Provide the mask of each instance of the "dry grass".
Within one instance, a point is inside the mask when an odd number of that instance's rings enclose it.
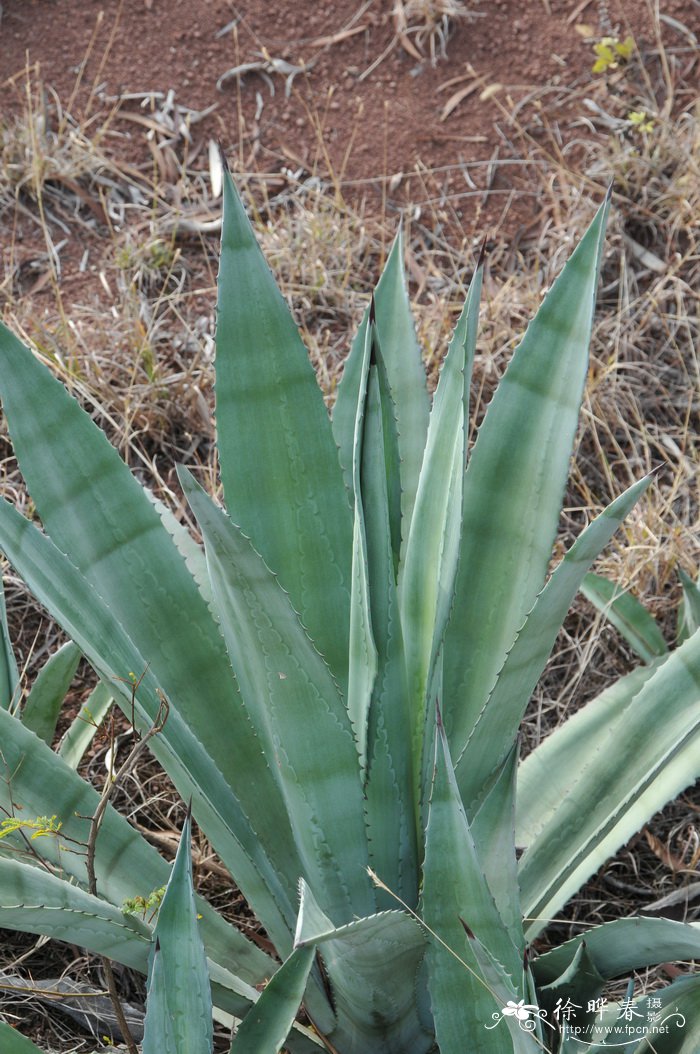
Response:
[[[447,42],[455,24],[473,17],[474,12],[459,0],[394,0],[393,17],[396,32],[405,49],[416,58],[420,59],[426,46],[433,66],[439,57],[447,58]]]
[[[697,577],[700,506],[698,487],[698,293],[700,273],[700,115],[685,102],[682,57],[659,49],[625,71],[613,90],[587,86],[589,128],[571,153],[561,150],[557,136],[532,136],[541,115],[525,106],[503,115],[503,128],[514,158],[545,161],[527,169],[539,182],[539,230],[510,247],[497,240],[491,246],[473,398],[478,421],[521,331],[590,217],[602,187],[614,179],[614,203],[577,454],[558,546],[561,550],[600,507],[642,473],[658,466],[658,479],[599,564],[600,571],[634,589],[673,641],[678,566]],[[22,116],[2,131],[0,203],[7,232],[0,298],[8,324],[30,340],[108,433],[139,477],[182,513],[171,467],[179,459],[198,466],[212,490],[216,485],[213,425],[212,369],[217,229],[221,211],[206,168],[192,158],[189,142],[166,135],[173,108],[155,99],[150,111],[163,132],[150,139],[144,166],[124,164],[110,144],[111,114],[81,125],[29,77]],[[325,392],[331,401],[352,332],[361,316],[395,231],[355,200],[351,205],[337,179],[284,172],[273,176],[238,173],[265,252],[294,310]],[[688,887],[698,862],[698,806],[689,794],[660,814],[575,900],[553,936],[644,907]],[[457,206],[445,192],[434,209],[406,210],[407,261],[419,333],[433,380],[469,278],[472,245],[450,245],[449,225]],[[624,645],[583,600],[576,601],[528,715],[525,737],[533,745],[569,711],[599,692],[634,664]],[[171,854],[182,817],[165,778],[148,765],[123,790],[123,804],[167,856]],[[8,600],[12,627],[28,681],[59,636],[10,574]],[[38,976],[91,975],[87,961],[18,935],[6,944],[0,967]],[[32,1020],[46,1051],[89,1051],[94,1047],[42,1004],[3,1002],[4,1012]],[[196,864],[211,901],[245,919],[245,914],[203,841]],[[444,46],[443,19],[464,13],[460,4],[431,7],[414,36],[436,54]],[[3,492],[28,515],[32,513],[6,438],[1,437]],[[680,899],[668,909],[678,917],[695,918],[698,900]],[[83,269],[69,239],[77,229],[89,250]],[[641,133],[627,115],[646,112],[654,127]],[[103,748],[97,742],[84,771],[99,772]]]

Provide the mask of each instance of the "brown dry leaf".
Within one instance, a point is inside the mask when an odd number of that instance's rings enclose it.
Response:
[[[48,285],[51,279],[52,275],[51,271],[48,269],[41,272],[35,281],[27,291],[27,296],[29,297],[37,293],[46,286]]]
[[[484,78],[479,79],[464,87],[455,92],[447,101],[440,115],[439,121],[443,123],[463,100],[471,95],[480,88]]]
[[[401,0],[395,0],[392,16],[397,39],[401,46],[405,51],[419,62],[423,62],[423,56],[411,41],[407,33],[408,25],[405,9]]]
[[[686,975],[686,971],[679,967],[673,963],[663,963],[658,966],[665,974],[673,980]]]
[[[646,828],[643,833],[649,846],[652,851],[662,862],[670,870],[674,872],[684,871],[686,867],[685,863],[669,851],[671,850]]]
[[[400,44],[406,52],[418,61],[422,63],[424,57],[418,50],[405,33],[399,32],[398,31],[397,36]]]

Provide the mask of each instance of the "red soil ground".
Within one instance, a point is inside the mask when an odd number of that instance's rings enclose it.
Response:
[[[195,145],[213,135],[242,168],[273,172],[284,167],[333,173],[385,211],[388,197],[396,204],[448,195],[460,222],[469,230],[501,227],[507,237],[536,214],[531,168],[538,138],[564,145],[591,133],[578,89],[590,85],[593,93],[607,77],[592,74],[593,44],[605,35],[634,38],[643,65],[646,51],[658,45],[658,28],[671,45],[686,44],[700,32],[699,0],[660,0],[660,22],[646,0],[474,0],[466,5],[473,15],[453,24],[444,57],[431,64],[428,40],[422,62],[408,51],[419,43],[415,35],[398,40],[391,0],[238,0],[104,0],[3,0],[0,30],[0,76],[7,100],[20,95],[26,68],[38,64],[40,77],[75,114],[104,113],[121,97],[120,111],[148,118],[148,102],[123,97],[137,93],[174,91],[178,104],[211,114],[191,127]],[[284,73],[251,71],[240,77],[225,75],[233,68],[265,57],[269,71],[283,62],[302,70],[288,80]],[[128,157],[135,137],[142,144],[143,128],[123,120],[114,125],[126,134],[119,146]],[[514,127],[525,122],[532,137],[529,148],[514,143]]]

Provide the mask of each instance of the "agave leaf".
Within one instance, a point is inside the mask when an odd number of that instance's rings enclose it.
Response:
[[[236,1025],[242,1017],[243,1021],[254,1009],[260,997],[260,992],[246,985],[236,976],[216,963],[208,960],[214,1006],[214,1018],[220,1021],[229,1028]],[[285,1048],[292,1054],[318,1054],[325,1049],[316,1032],[298,1022],[294,1022],[287,1036]],[[324,1035],[330,1032],[336,1017],[327,1009],[323,1017],[314,1021],[320,1020]],[[228,1021],[217,1007],[225,1004],[229,1006],[233,1016]],[[310,997],[315,1010],[318,1002],[311,987],[306,992],[307,1001]],[[266,986],[274,980],[276,973],[263,982]],[[275,969],[280,970],[279,966],[275,963]]]
[[[653,1014],[658,1015],[647,1035],[638,1046],[633,1048],[633,1054],[696,1054],[700,1047],[700,974],[696,973],[691,976],[679,978],[671,984],[660,990],[656,990],[653,994],[661,1003],[660,1007],[654,1009]],[[649,1004],[649,1000],[642,999],[640,1005]]]
[[[569,794],[571,788],[580,778],[585,758],[607,740],[609,727],[613,719],[627,708],[631,701],[658,668],[663,660],[659,659],[649,666],[640,667],[618,680],[552,731],[519,765],[516,800],[516,844],[524,849],[551,819],[564,798]]]
[[[48,535],[111,606],[116,618],[128,627],[155,668],[164,691],[174,696],[203,695],[221,699],[221,709],[233,709],[234,688],[227,670],[226,652],[202,597],[151,501],[103,434],[60,383],[4,326],[0,331],[0,394],[22,472]]]
[[[516,350],[483,421],[466,471],[461,553],[453,609],[445,638],[444,671],[445,725],[454,758],[459,757],[526,616],[544,584],[566,482],[585,377],[600,254],[608,204],[607,199],[551,289]]]
[[[25,726],[50,745],[54,737],[60,710],[81,659],[81,651],[72,641],[68,641],[57,650],[46,662],[39,673],[26,699],[22,710],[21,719]]]
[[[147,988],[146,1013],[143,1046],[144,1054],[180,1054],[176,1037],[176,1023],[172,1020],[170,1008],[166,997],[167,987],[165,961],[157,939],[152,954]]]
[[[327,411],[306,351],[287,306],[270,273],[228,171],[224,178],[224,209],[217,318],[216,397],[219,460],[227,509],[274,571],[343,689],[347,685],[349,589],[352,520]]]
[[[315,954],[313,947],[295,949],[264,989],[256,1003],[243,1020],[234,1037],[231,1047],[231,1054],[278,1054],[287,1039],[302,1000]]]
[[[376,532],[377,538],[374,545],[383,554],[387,535],[391,554],[391,568],[395,582],[398,575],[401,545],[401,497],[400,476],[401,460],[396,408],[380,343],[375,319],[371,331],[369,345],[369,362],[365,411],[365,433],[363,438],[359,480],[366,496],[364,511],[370,556],[373,548],[372,540]],[[378,561],[382,567],[384,560],[382,555]],[[370,573],[370,581],[374,581],[374,573]],[[376,632],[382,632],[382,627],[378,627]]]
[[[520,861],[519,869],[523,911],[527,917],[537,920],[528,930],[528,937],[542,929],[542,920],[553,916],[569,898],[650,816],[692,782],[700,769],[698,746],[700,733],[700,635],[695,635],[667,656],[626,707],[609,724],[605,740],[595,742],[592,748],[582,743],[579,768],[580,776],[541,831],[534,837]]]
[[[145,974],[148,970],[149,954],[152,949],[150,929],[145,923],[41,868],[17,860],[0,858],[0,928],[45,935],[71,944],[77,944],[91,952],[105,956]],[[240,1017],[245,1014],[257,998],[256,990],[229,971],[209,963],[213,978],[212,991],[215,1004],[223,1009]],[[294,1049],[306,1052],[315,1050],[313,1045],[302,1032]]]
[[[683,570],[679,568],[679,573],[683,594],[678,614],[678,626],[677,633],[678,643],[682,643],[686,638],[694,634],[700,626],[700,586],[689,577]]]
[[[184,799],[192,798],[196,818],[201,815],[204,796],[219,815],[210,819],[208,829],[214,845],[251,903],[267,889],[276,889],[264,919],[283,953],[290,948],[295,916],[295,886],[280,888],[281,867],[262,863],[262,856],[277,856],[278,862],[295,853],[281,796],[273,776],[262,760],[255,732],[239,702],[224,643],[210,611],[152,503],[97,426],[42,364],[6,328],[0,328],[0,392],[23,475],[55,547],[52,562],[65,564],[65,552],[74,569],[69,594],[64,601],[78,608],[73,599],[92,585],[89,602],[80,605],[80,623],[91,637],[96,606],[107,608],[101,597],[109,597],[109,608],[98,615],[129,627],[131,641],[138,640],[138,649],[131,649],[131,664],[110,669],[111,677],[124,678],[148,667],[151,715],[157,711],[156,687],[170,700],[170,715],[160,743],[168,743],[176,726],[184,737],[165,765]],[[103,661],[125,659],[106,634],[101,640]],[[45,603],[56,587],[49,574],[50,562],[45,564],[40,596]],[[182,773],[198,755],[203,768],[189,785],[183,782]],[[251,879],[250,860],[256,856],[266,873],[262,882]],[[61,607],[51,611],[87,656],[90,650],[62,621]],[[18,548],[12,561],[24,574],[29,554]],[[236,780],[238,802],[229,813],[233,792],[229,781]],[[2,533],[0,544],[10,559],[9,541]],[[75,581],[82,574],[85,584]]]
[[[205,555],[203,549],[195,540],[185,526],[181,524],[169,508],[148,489],[144,488],[146,494],[156,509],[166,530],[171,537],[184,560],[190,573],[196,582],[200,592],[207,604],[211,604],[211,585],[207,571]]]
[[[370,606],[370,575],[364,514],[364,502],[361,483],[361,473],[365,443],[365,407],[373,347],[377,343],[374,323],[366,328],[366,333],[360,393],[356,413],[353,455],[353,491],[355,498],[354,506],[348,685],[347,708],[357,741],[362,775],[366,780],[367,764],[367,743],[370,703],[378,668],[378,657],[372,627],[373,622]]]
[[[700,1040],[700,1015],[699,1011],[700,974],[693,974],[679,979],[662,989],[655,989],[650,995],[634,998],[630,1012],[629,1004],[609,1003],[596,1018],[595,1029],[587,1037],[586,1054],[609,1054],[612,1048],[619,1054],[696,1054]],[[581,1041],[574,1036],[563,1048],[563,1054],[581,1054]],[[630,1040],[630,1028],[636,1037]],[[631,991],[627,998],[632,1000]]]
[[[513,995],[523,987],[523,965],[518,946],[514,944],[499,914],[484,875],[458,791],[444,730],[439,724],[436,766],[427,824],[423,885],[423,922],[433,937],[427,952],[430,991],[438,1045],[445,1054],[455,1054],[459,1050],[510,1050],[509,1031],[484,1033],[484,1025],[498,1009],[499,994],[484,975],[479,950],[483,948],[490,967]]]
[[[569,1000],[581,1009],[590,1001],[595,999],[604,991],[605,979],[599,972],[583,939],[578,945],[570,962],[559,977],[547,984],[538,987],[540,1006],[551,1013],[560,999],[562,1004]],[[591,1019],[584,1014],[581,1018]],[[577,1015],[577,1024],[581,1024]]]
[[[320,908],[307,884],[301,882],[301,903],[294,945],[299,948],[319,947],[331,986],[339,1024],[329,1038],[335,1048],[361,1050],[378,1049],[392,1051],[410,1050],[416,1054],[426,1054],[433,1044],[433,1038],[422,1026],[416,1007],[415,989],[418,970],[425,951],[426,939],[421,926],[405,912],[393,910],[357,919],[344,926],[336,927]]]
[[[489,1026],[482,1022],[483,1029],[495,1030],[502,1020],[506,1026],[486,1037],[482,1034],[481,1043],[476,1049],[486,1054],[491,1054],[502,1050],[508,1054],[536,1054],[545,1049],[537,1019],[539,1015],[529,1018],[527,1027],[523,1025],[520,1019],[507,1011],[526,1001],[514,987],[511,979],[500,964],[487,951],[473,933],[467,932],[468,944],[478,968],[479,974],[501,1012],[493,1011],[491,1015],[494,1024]],[[455,1031],[451,1046],[441,1046],[441,1054],[445,1049],[445,1054],[459,1054],[464,1048],[459,1043],[459,1015],[450,1007],[450,1013]],[[528,993],[532,988],[532,980],[529,974],[524,978]],[[536,1004],[530,1003],[527,1008],[530,1012],[538,1010]],[[537,1030],[534,1035],[533,1024]]]
[[[204,536],[209,571],[226,641],[243,696],[278,772],[300,859],[291,858],[286,870],[295,869],[294,880],[303,874],[316,885],[331,916],[342,922],[359,910],[374,910],[373,892],[364,871],[368,861],[357,751],[345,706],[329,670],[305,632],[288,597],[251,544],[186,472],[180,471],[180,480]]]
[[[259,912],[279,949],[290,948],[295,917],[295,886],[291,882],[285,890],[282,868],[271,863],[270,856],[289,860],[287,842],[292,842],[286,825],[275,822],[276,785],[260,757],[260,748],[247,721],[242,725],[248,745],[232,740],[208,750],[189,723],[196,716],[189,712],[186,720],[172,703],[164,727],[151,741],[150,748],[172,778],[182,797],[193,799],[193,810],[254,909]],[[49,540],[11,506],[0,501],[0,545],[35,594],[78,645],[103,680],[110,684],[125,714],[131,718],[131,693],[116,671],[144,670],[136,697],[137,725],[148,728],[158,719],[158,682],[153,671],[114,615],[66,557]],[[215,762],[223,747],[228,755],[225,768],[236,759],[235,775],[241,779],[240,794],[250,797],[246,811]],[[226,714],[217,714],[211,729],[226,729]],[[261,821],[253,831],[250,812]]]
[[[518,748],[516,743],[503,763],[489,792],[473,818],[471,829],[477,855],[481,863],[486,880],[500,915],[513,943],[522,957],[525,952],[514,837],[515,821],[515,786],[518,762]]]
[[[44,743],[8,714],[0,712],[0,739],[2,743],[3,769],[0,784],[0,812],[30,820],[51,812],[62,826],[58,837],[43,837],[31,843],[49,868],[57,869],[65,881],[88,888],[84,853],[68,851],[71,845],[85,845],[89,835],[89,818],[95,813],[99,800],[99,794]],[[123,816],[108,806],[103,818],[95,853],[95,872],[101,897],[116,908],[138,896],[144,897],[166,884],[169,866]],[[274,973],[276,963],[259,948],[247,940],[239,930],[227,923],[203,900],[197,905],[202,918],[200,924],[210,958],[221,963],[235,963],[238,974],[252,986]],[[27,846],[20,839],[8,837],[0,840],[0,852],[15,856]]]
[[[29,843],[50,869],[55,869],[68,882],[78,883],[85,889],[88,884],[84,852],[69,852],[71,839],[79,846],[87,844],[90,830],[90,817],[95,813],[99,800],[98,793],[18,720],[3,711],[0,715],[0,740],[2,744],[2,779],[0,783],[0,812],[29,822],[40,816],[54,815],[62,826],[58,836],[46,836]],[[95,868],[101,895],[115,907],[139,893],[144,894],[164,884],[168,868],[160,856],[119,813],[108,807],[96,847]],[[0,853],[14,855],[28,847],[25,841],[14,836],[7,836],[0,841]]]
[[[12,1026],[5,1022],[0,1021],[0,1048],[4,1054],[43,1054],[43,1052],[31,1041],[20,1034]]]
[[[392,536],[392,521],[398,520],[400,495],[391,493],[392,480],[398,479],[398,445],[392,397],[379,345],[372,332],[367,385],[356,499],[356,516],[362,514],[369,585],[369,616],[377,659],[377,670],[373,681],[367,716],[367,741],[368,771],[365,783],[367,836],[372,867],[388,887],[406,903],[416,906],[418,889],[416,823],[414,816],[405,658],[398,606],[396,575],[401,536]],[[385,890],[377,889],[378,907],[394,907],[394,903]]]
[[[416,804],[419,796],[427,690],[437,651],[441,644],[452,600],[457,561],[463,480],[467,446],[468,397],[475,346],[483,267],[480,260],[470,285],[466,302],[441,371],[431,413],[425,450],[399,585],[400,611],[407,658]]]
[[[77,769],[95,735],[114,702],[114,696],[109,686],[100,681],[90,694],[80,713],[74,719],[62,738],[58,747],[57,752],[71,768]]]
[[[403,258],[403,237],[399,230],[374,293],[374,304],[378,339],[396,412],[400,461],[401,518],[406,529],[410,523],[417,489],[428,426],[429,406],[425,374],[417,341],[406,286]],[[355,417],[362,383],[362,366],[369,315],[368,308],[345,364],[333,413],[333,429],[348,489],[352,493],[352,459]],[[395,518],[392,522],[392,533],[400,529]],[[389,491],[394,492],[396,481],[394,477]]]
[[[654,618],[634,596],[621,590],[616,584],[602,576],[591,572],[586,575],[581,586],[581,593],[614,625],[640,658],[647,663],[668,652],[668,647]]]
[[[150,937],[148,927],[132,916],[126,916],[117,908],[39,867],[17,860],[0,857],[0,928],[45,935],[82,946],[145,973],[147,965]]]
[[[0,709],[12,709],[17,704],[19,697],[19,675],[9,634],[5,599],[1,573],[0,576]]]
[[[160,907],[154,933],[155,948],[149,978],[147,1008],[144,1029],[143,1054],[211,1054],[213,1038],[211,991],[205,952],[198,926],[190,858],[191,820],[188,812],[176,856]]]
[[[461,794],[469,811],[474,800],[482,791],[493,771],[515,741],[526,707],[544,668],[557,634],[585,573],[651,482],[647,476],[625,491],[588,525],[553,572],[521,628],[499,674],[487,703],[478,717],[466,746],[457,762],[456,769]]]
[[[666,919],[646,918],[630,918],[617,920],[595,927],[555,948],[540,955],[534,960],[532,968],[539,986],[552,984],[570,967],[581,945],[585,944],[590,960],[603,978],[610,979],[662,962],[697,959],[700,955],[700,924],[686,924]]]

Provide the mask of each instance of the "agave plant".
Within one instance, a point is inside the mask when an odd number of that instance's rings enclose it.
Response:
[[[596,1025],[587,1043],[617,1042],[622,1003],[595,1014],[608,980],[655,962],[700,957],[698,929],[658,918],[610,923],[536,958],[530,943],[578,887],[660,806],[694,779],[698,770],[700,633],[615,685],[518,766],[518,727],[570,603],[595,558],[650,482],[642,479],[594,518],[550,575],[549,565],[577,425],[608,202],[603,205],[526,331],[488,408],[472,451],[468,446],[468,404],[482,272],[479,261],[445,359],[431,409],[404,283],[401,238],[397,238],[348,358],[330,419],[291,314],[264,261],[228,173],[219,282],[216,373],[218,449],[226,510],[216,505],[184,467],[179,478],[203,537],[203,550],[141,487],[104,436],[50,372],[5,329],[0,338],[0,394],[19,462],[44,530],[0,504],[0,548],[80,649],[119,705],[132,717],[129,673],[142,674],[134,692],[137,727],[152,728],[164,693],[170,716],[149,744],[263,925],[277,954],[261,951],[199,899],[195,911],[182,849],[160,929],[120,910],[123,901],[165,885],[168,865],[116,811],[107,808],[95,849],[96,892],[90,893],[85,858],[56,836],[29,852],[17,834],[0,841],[0,925],[72,941],[149,974],[150,1017],[169,1054],[209,1050],[210,1028],[196,1029],[173,993],[203,973],[196,935],[204,942],[215,1017],[243,1019],[233,1038],[233,1054],[279,1051],[397,1054],[528,1054],[537,1050],[579,1051],[581,1034],[552,1016],[565,999],[578,1006],[580,1028]],[[57,814],[72,845],[85,844],[98,793],[7,709],[0,709],[0,805],[8,816]],[[677,1044],[652,1049],[696,1050],[700,1037],[697,978],[692,974],[657,997],[664,1012],[678,1006],[685,1019]],[[638,1032],[628,1051],[652,1050]],[[199,993],[191,1014],[207,1018]],[[308,1024],[294,1022],[302,1003]]]

